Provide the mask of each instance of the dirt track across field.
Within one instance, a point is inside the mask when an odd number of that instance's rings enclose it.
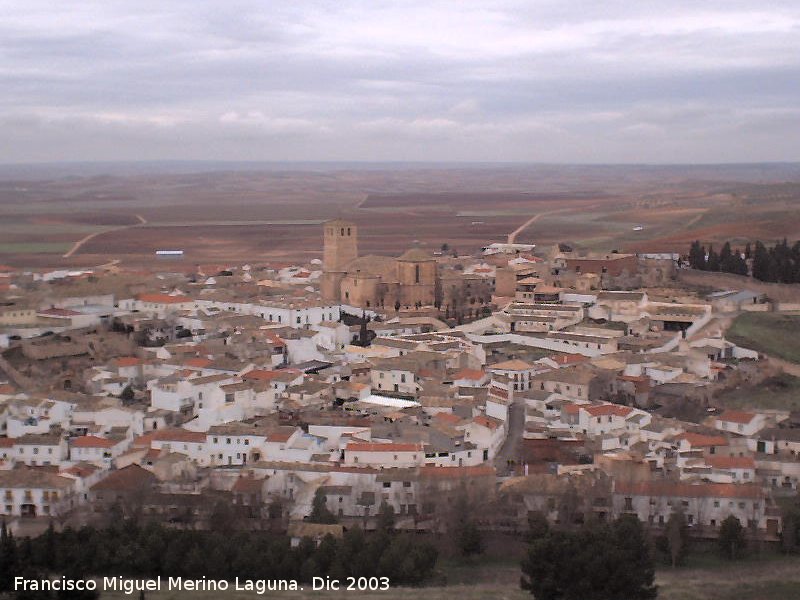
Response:
[[[139,224],[130,225],[126,225],[109,230],[99,231],[90,234],[77,241],[68,252],[61,257],[65,258],[69,258],[75,254],[83,245],[102,233],[107,233],[110,231],[117,231],[146,224],[148,221],[140,214],[133,215],[139,220]]]

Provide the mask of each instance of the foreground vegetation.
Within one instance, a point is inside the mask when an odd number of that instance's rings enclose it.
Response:
[[[800,338],[797,334],[800,329],[800,316],[775,313],[745,313],[738,316],[733,322],[726,335],[731,342],[787,361],[800,364]]]
[[[438,553],[431,545],[408,535],[381,531],[368,536],[358,527],[350,528],[340,540],[327,534],[318,546],[309,538],[304,538],[296,547],[292,547],[288,536],[264,532],[202,531],[169,529],[154,523],[141,527],[132,519],[107,528],[84,527],[79,530],[67,529],[59,533],[50,528],[41,536],[34,539],[26,538],[19,542],[2,526],[0,533],[0,592],[12,592],[15,575],[38,580],[51,573],[75,579],[97,576],[119,576],[131,578],[183,577],[189,579],[233,580],[237,577],[247,579],[311,581],[312,577],[328,576],[345,581],[347,577],[388,577],[392,585],[416,585],[422,583],[433,573]],[[97,598],[97,594],[87,592],[54,596],[60,598]],[[32,595],[17,592],[14,598],[52,598],[48,593]]]
[[[800,378],[785,373],[781,373],[768,378],[757,384],[751,385],[742,385],[736,388],[724,390],[715,396],[715,401],[727,409],[785,410],[800,410]]]

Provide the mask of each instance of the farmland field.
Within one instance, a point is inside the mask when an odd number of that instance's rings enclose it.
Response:
[[[179,248],[191,264],[212,261],[285,262],[320,257],[322,242],[319,222],[340,216],[358,224],[360,253],[399,254],[415,240],[432,250],[445,243],[463,253],[474,253],[487,243],[503,241],[520,226],[537,217],[518,232],[516,242],[544,245],[568,241],[580,248],[605,251],[685,251],[693,238],[716,243],[732,237],[736,243],[757,238],[800,237],[800,213],[793,209],[800,196],[800,185],[777,183],[794,177],[791,166],[761,167],[753,172],[747,167],[581,167],[534,165],[499,167],[320,168],[312,170],[266,169],[150,173],[134,169],[124,174],[55,176],[59,169],[41,167],[35,177],[28,169],[16,179],[8,169],[0,178],[0,252],[4,263],[25,267],[91,266],[118,259],[124,265],[152,265],[156,248]],[[757,178],[759,185],[747,183],[747,178]]]
[[[736,318],[727,333],[727,337],[732,342],[787,361],[800,364],[800,338],[797,333],[800,329],[800,316],[771,313],[744,313]]]

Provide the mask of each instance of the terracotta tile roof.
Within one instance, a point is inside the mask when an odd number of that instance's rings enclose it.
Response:
[[[426,465],[419,468],[419,476],[425,478],[448,479],[459,479],[469,477],[494,477],[496,473],[494,467],[487,465],[483,465],[463,467],[449,467]]]
[[[147,488],[155,481],[156,477],[150,472],[136,464],[133,464],[116,471],[112,471],[109,475],[102,480],[91,487],[91,491],[108,491],[131,492]]]
[[[452,376],[453,380],[466,379],[475,381],[483,379],[487,374],[482,370],[473,369],[469,369],[465,368],[460,370]]]
[[[714,468],[721,469],[755,469],[755,461],[752,457],[720,456],[711,456],[706,459],[709,465]]]
[[[676,439],[684,439],[693,447],[728,446],[728,440],[723,436],[717,436],[701,434],[690,432],[686,432],[676,437]]]
[[[517,359],[513,359],[487,366],[487,369],[492,370],[520,371],[533,369],[534,366],[524,361]]]
[[[575,364],[588,361],[590,358],[579,354],[559,354],[547,357],[553,361],[560,365]]]
[[[418,443],[414,444],[408,443],[367,443],[349,442],[346,447],[346,451],[357,452],[417,452],[422,450],[422,444]]]
[[[716,418],[719,419],[717,420],[742,424],[749,424],[757,415],[754,413],[744,411],[726,410]]]
[[[40,468],[24,468],[4,471],[0,471],[0,488],[54,489],[55,488],[63,489],[72,487],[75,481],[67,477],[60,476],[48,470]]]
[[[160,293],[151,293],[147,294],[140,294],[137,298],[139,301],[159,304],[174,304],[192,302],[192,299],[185,296],[179,295],[174,296]]]
[[[199,368],[203,368],[207,367],[212,364],[213,361],[210,359],[202,357],[194,357],[183,361],[183,365],[190,367]]]
[[[446,424],[453,425],[460,423],[463,420],[455,414],[443,412],[439,412],[434,415],[433,419]]]
[[[252,370],[243,374],[242,378],[245,380],[272,381],[276,379],[284,381],[293,379],[300,375],[300,371],[292,369],[273,370],[257,369]]]
[[[116,443],[115,441],[105,438],[87,435],[86,436],[77,437],[70,440],[70,446],[74,448],[112,448]]]
[[[130,367],[139,365],[142,362],[140,358],[133,356],[129,356],[127,357],[119,357],[113,360],[117,367]]]
[[[286,443],[291,437],[297,430],[297,428],[290,426],[283,426],[278,428],[267,433],[267,441],[272,442]]]
[[[583,409],[593,417],[602,416],[614,415],[622,417],[627,417],[633,410],[632,408],[615,404],[601,404],[603,405],[584,406]]]
[[[169,429],[165,429],[154,432],[153,433],[152,441],[173,442],[177,442],[204,443],[206,440],[206,434],[202,432],[196,432],[178,428],[173,428]]]
[[[494,430],[498,428],[501,422],[495,418],[489,417],[482,415],[474,417],[473,422],[486,428]]]
[[[235,493],[243,493],[252,494],[261,492],[265,479],[256,478],[247,476],[240,476],[234,484],[231,490]]]
[[[89,463],[81,463],[72,466],[62,471],[62,473],[72,475],[77,477],[84,478],[89,476],[95,473],[99,468]]]
[[[14,446],[15,442],[15,440],[11,438],[5,437],[1,437],[0,440],[0,448],[10,448]]]
[[[680,497],[693,498],[744,498],[757,499],[763,497],[763,492],[759,486],[748,484],[730,484],[712,483],[694,484],[663,481],[629,482],[620,480],[615,483],[615,493],[646,496]]]

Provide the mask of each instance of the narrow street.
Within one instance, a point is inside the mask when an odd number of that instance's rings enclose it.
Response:
[[[509,466],[508,461],[510,460],[517,461],[519,457],[519,451],[524,431],[525,417],[525,405],[524,400],[515,399],[511,406],[509,411],[508,432],[505,442],[499,450],[495,458],[495,466],[498,476],[502,476],[510,474],[513,470],[513,466]]]

